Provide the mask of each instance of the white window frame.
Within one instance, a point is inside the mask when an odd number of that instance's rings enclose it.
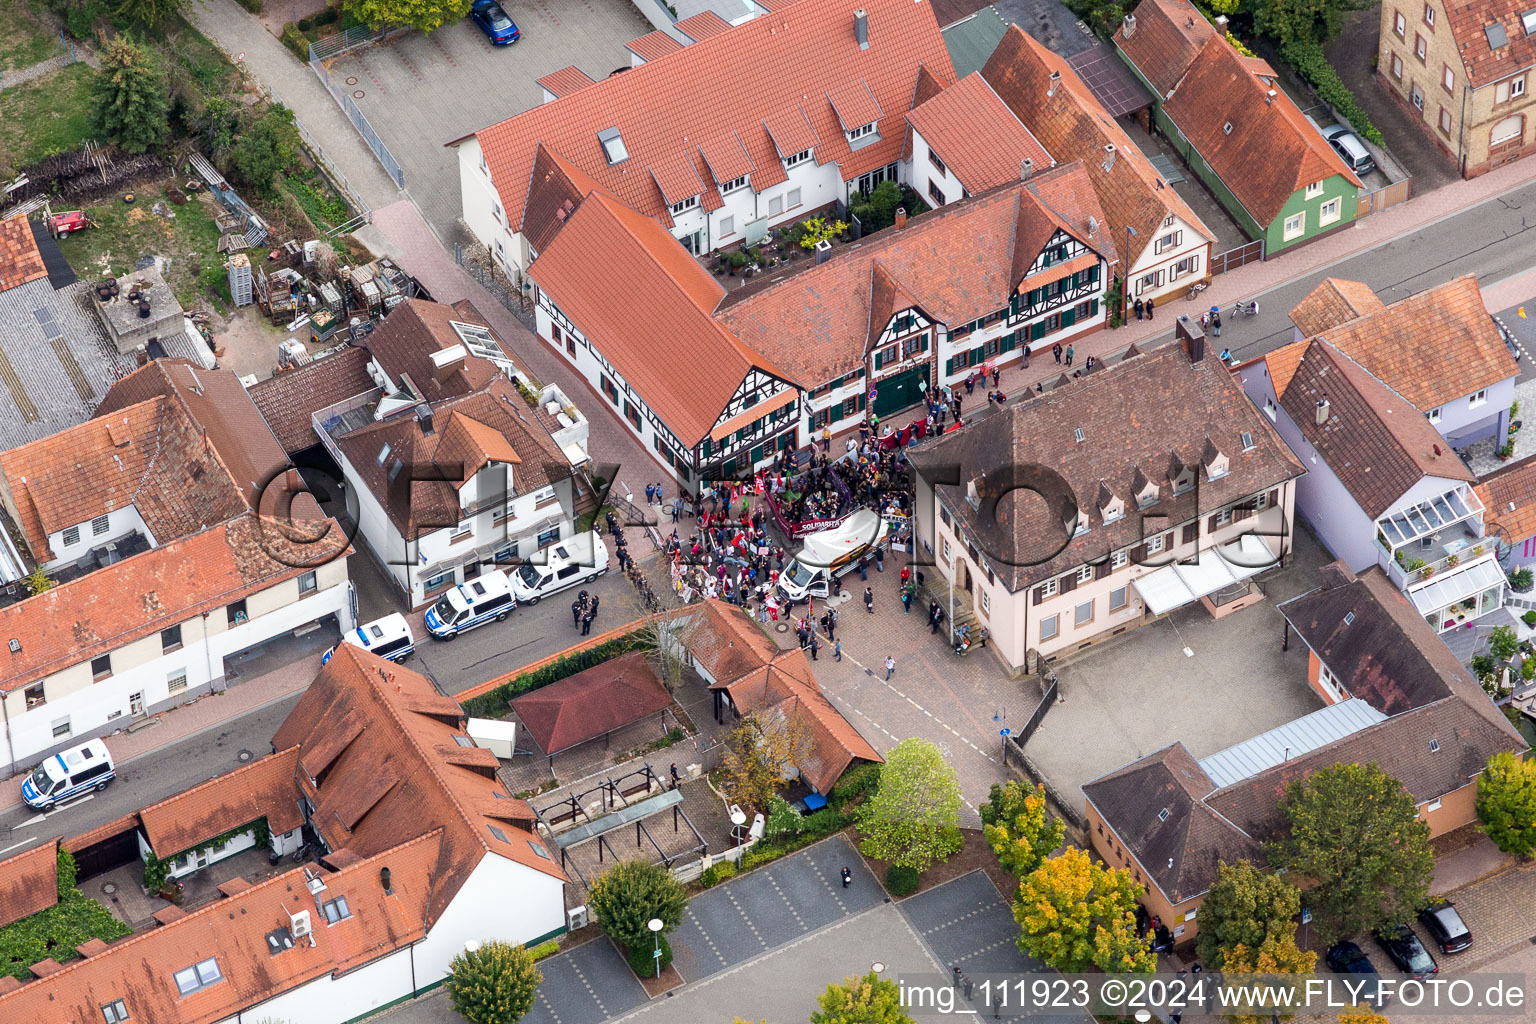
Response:
[[[1442,407],[1437,407],[1425,413],[1426,419],[1431,423],[1440,423],[1442,416]]]
[[[1041,584],[1040,589],[1042,600],[1051,598],[1057,595],[1058,587],[1057,581],[1054,577]]]
[[[1054,639],[1060,635],[1060,613],[1055,613],[1040,620],[1040,638],[1042,642]]]
[[[1449,65],[1444,65],[1442,75],[1442,87],[1449,93],[1453,93],[1455,84],[1455,76],[1454,72]]]
[[[734,215],[722,217],[719,227],[721,237],[728,237],[735,234]]]
[[[670,209],[673,214],[680,214],[697,207],[699,204],[699,196],[696,195],[674,204],[671,204]]]
[[[941,557],[947,563],[953,563],[950,540],[944,536],[941,540]]]
[[[1112,554],[1110,562],[1112,570],[1117,570],[1127,566],[1130,557],[1126,551],[1117,551]]]
[[[1269,496],[1267,491],[1260,491],[1253,500],[1253,510],[1256,512],[1263,511],[1269,507]]]
[[[1429,26],[1433,28],[1436,22],[1435,17],[1435,10],[1432,5],[1425,3],[1424,8],[1423,20]]]
[[[990,614],[990,593],[983,589],[981,592],[981,609],[984,614]]]
[[[1425,802],[1422,806],[1422,810],[1425,815],[1432,813],[1441,809],[1442,801],[1439,797]]]
[[[1283,239],[1287,241],[1299,237],[1305,233],[1305,222],[1306,216],[1305,211],[1301,211],[1286,218],[1283,225]],[[1291,227],[1294,221],[1295,227]]]
[[[1526,79],[1523,75],[1511,80],[1509,84],[1509,94],[1511,99],[1525,95],[1526,91]]]
[[[742,175],[720,185],[719,189],[722,194],[730,193],[744,187],[748,184],[749,175]]]
[[[875,134],[878,125],[878,121],[862,125],[857,127],[845,133],[847,140],[851,143]]]
[[[1322,226],[1334,223],[1341,218],[1342,210],[1342,197],[1335,197],[1319,205],[1319,225]]]
[[[1305,198],[1310,199],[1314,198],[1321,194],[1323,189],[1323,181],[1319,180],[1308,184],[1305,188]]]
[[[1219,529],[1231,524],[1232,520],[1232,511],[1229,507],[1218,510],[1215,514],[1216,528]]]
[[[316,570],[309,570],[297,578],[298,591],[301,597],[318,591],[318,582]]]
[[[1146,543],[1147,553],[1152,554],[1162,553],[1164,546],[1164,536],[1161,532],[1147,539]]]
[[[174,972],[173,979],[181,996],[184,997],[223,980],[223,976],[215,957],[210,957],[184,969]]]
[[[1469,408],[1476,408],[1487,403],[1487,389],[1485,388],[1477,391],[1470,396],[1469,401]]]
[[[1074,629],[1093,623],[1096,613],[1096,599],[1089,599],[1088,601],[1079,603],[1074,606]],[[1085,617],[1083,612],[1086,607],[1087,613]]]
[[[1406,30],[1406,17],[1399,10],[1394,13],[1394,32],[1401,38],[1405,38]]]
[[[1083,565],[1077,571],[1077,583],[1087,583],[1093,581],[1095,574],[1095,568],[1090,565]]]
[[[792,168],[812,158],[813,149],[808,148],[784,158],[782,162],[786,168]]]
[[[787,191],[785,198],[785,209],[793,209],[802,205],[802,191],[799,187]]]

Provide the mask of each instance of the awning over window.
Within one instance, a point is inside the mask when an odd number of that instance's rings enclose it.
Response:
[[[1472,597],[1491,587],[1504,582],[1505,578],[1495,559],[1490,557],[1462,568],[1449,571],[1442,570],[1426,584],[1410,591],[1409,596],[1416,609],[1425,615]]]
[[[1274,556],[1262,539],[1254,534],[1244,534],[1233,542],[1202,552],[1197,563],[1169,565],[1134,580],[1133,585],[1148,609],[1155,615],[1162,615],[1252,576],[1273,564]]]

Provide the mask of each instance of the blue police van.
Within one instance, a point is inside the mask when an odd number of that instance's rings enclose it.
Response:
[[[403,662],[414,652],[414,636],[405,617],[399,613],[392,613],[375,621],[361,625],[343,634],[342,641],[397,663]],[[338,648],[334,645],[322,656],[322,664],[327,664]]]
[[[436,639],[451,640],[461,633],[493,621],[501,622],[517,607],[508,575],[502,570],[493,570],[445,591],[426,613],[424,619],[427,630]]]
[[[109,751],[101,739],[93,739],[81,745],[49,757],[23,781],[21,789],[25,803],[36,810],[47,811],[62,803],[89,793],[105,790],[115,777],[115,768]]]

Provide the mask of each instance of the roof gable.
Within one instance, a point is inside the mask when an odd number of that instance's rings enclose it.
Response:
[[[14,217],[0,222],[0,292],[47,277],[47,270],[28,221],[26,217]]]
[[[970,194],[976,194],[1050,168],[1056,162],[1036,138],[1001,99],[979,72],[974,72],[907,113],[907,120]],[[1024,161],[1029,161],[1029,173],[1024,172]]]
[[[1304,337],[1312,337],[1360,317],[1378,312],[1387,307],[1368,286],[1363,283],[1330,277],[1318,284],[1290,313],[1290,318]]]
[[[1159,98],[1167,97],[1177,86],[1196,59],[1205,43],[1216,35],[1214,27],[1186,0],[1144,0],[1133,10],[1134,30],[1127,34],[1127,23],[1122,23],[1113,36],[1114,43],[1151,83]]]

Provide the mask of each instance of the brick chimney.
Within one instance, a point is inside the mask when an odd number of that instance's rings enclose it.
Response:
[[[899,230],[905,227],[907,222],[908,214],[905,207],[897,207],[894,213],[894,227]]]
[[[1197,321],[1192,320],[1188,315],[1184,314],[1179,316],[1176,322],[1176,337],[1182,345],[1192,363],[1197,363],[1203,361],[1205,349],[1205,339],[1203,330]]]

